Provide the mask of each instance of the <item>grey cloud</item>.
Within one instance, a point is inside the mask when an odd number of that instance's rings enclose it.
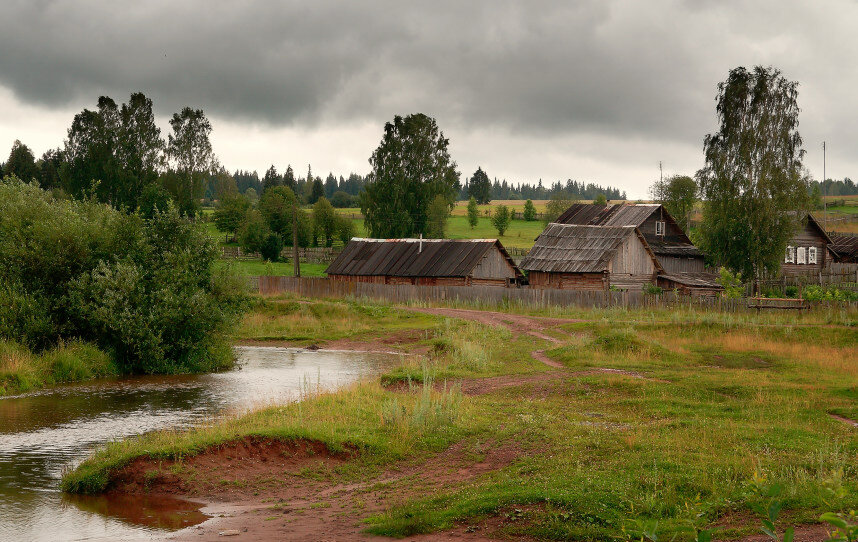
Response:
[[[190,103],[223,118],[274,126],[331,124],[389,119],[392,113],[427,112],[461,126],[493,127],[520,134],[593,133],[678,141],[699,140],[713,126],[715,84],[734,66],[781,61],[787,75],[797,78],[805,69],[799,62],[820,52],[819,35],[802,23],[813,8],[772,1],[748,7],[745,3],[579,1],[391,2],[197,2],[18,2],[8,6],[0,27],[0,84],[12,89],[20,100],[49,107],[93,103],[100,93],[124,100],[131,91],[142,90],[152,97],[161,115]]]

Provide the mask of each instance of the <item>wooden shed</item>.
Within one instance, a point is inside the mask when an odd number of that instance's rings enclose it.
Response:
[[[667,273],[706,273],[704,256],[664,207],[659,204],[638,204],[624,203],[611,205],[573,204],[555,222],[562,224],[570,224],[600,226],[633,226],[641,233],[661,266]]]
[[[815,275],[830,264],[831,256],[829,252],[829,246],[833,244],[832,240],[812,214],[807,213],[798,230],[788,244],[781,269],[781,273],[786,276]]]
[[[331,280],[392,284],[437,285],[465,285],[516,286],[522,283],[524,276],[498,239],[468,239],[458,240],[436,239],[375,239],[353,238],[325,272]]]
[[[551,223],[536,240],[535,244],[521,264],[521,268],[527,271],[529,284],[534,288],[546,288],[592,290],[607,290],[611,287],[639,290],[646,284],[654,284],[658,271],[663,271],[643,235],[634,226],[594,226]]]

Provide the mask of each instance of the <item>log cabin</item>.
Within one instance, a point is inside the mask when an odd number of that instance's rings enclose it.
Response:
[[[658,273],[663,270],[643,235],[634,226],[596,226],[550,223],[540,235],[521,264],[521,268],[527,271],[530,288],[547,288],[603,291],[612,288],[640,290],[647,284],[654,284]]]
[[[641,233],[663,269],[669,273],[706,273],[704,256],[664,207],[659,204],[640,204],[624,203],[608,205],[574,204],[557,219],[555,223],[600,226],[634,226]]]
[[[466,286],[477,285],[512,287],[520,285],[524,280],[523,274],[498,239],[377,239],[353,238],[325,271],[331,280],[387,284],[446,285]]]
[[[829,252],[829,247],[833,244],[831,239],[813,215],[807,212],[797,231],[787,245],[781,269],[782,276],[791,276],[815,275],[827,267],[832,260],[832,256]]]

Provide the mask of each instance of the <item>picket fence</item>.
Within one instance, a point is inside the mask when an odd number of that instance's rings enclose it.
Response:
[[[417,301],[431,303],[454,303],[461,302],[470,304],[495,305],[511,304],[539,308],[554,306],[575,306],[589,308],[621,307],[626,308],[692,308],[730,312],[749,311],[749,302],[745,299],[726,299],[718,297],[693,297],[667,293],[660,295],[648,295],[641,292],[586,291],[520,288],[507,288],[487,286],[437,286],[393,285],[336,281],[325,278],[300,278],[281,276],[251,277],[250,289],[263,295],[272,295],[288,292],[311,298],[366,298],[394,303],[405,303]],[[858,301],[838,305],[851,310],[858,309]],[[826,304],[822,302],[806,302],[802,308],[811,308]]]

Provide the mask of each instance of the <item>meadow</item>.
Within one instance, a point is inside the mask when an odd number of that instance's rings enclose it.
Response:
[[[776,528],[816,522],[821,513],[858,507],[858,430],[848,422],[858,420],[858,339],[853,316],[833,325],[825,315],[721,315],[687,312],[554,310],[548,320],[522,310],[502,314],[416,306],[400,307],[357,301],[321,301],[282,296],[259,300],[238,331],[235,339],[338,346],[345,339],[401,350],[401,366],[374,380],[334,393],[308,394],[301,403],[273,406],[184,432],[159,432],[110,444],[64,477],[64,490],[94,494],[110,487],[112,476],[135,458],[149,458],[153,481],[160,461],[171,461],[170,473],[184,480],[213,477],[213,487],[236,487],[227,474],[182,467],[183,462],[214,447],[245,438],[321,442],[331,450],[354,449],[354,457],[332,469],[312,469],[241,480],[244,498],[263,506],[298,479],[326,488],[366,482],[362,494],[345,492],[339,497],[311,497],[303,516],[328,508],[363,525],[370,533],[397,536],[451,529],[505,537],[526,536],[542,540],[581,539],[695,539],[698,529],[710,530],[723,540],[758,532],[760,521],[754,509],[775,503],[782,508]],[[447,461],[452,449],[458,453],[452,475],[390,477],[390,472],[429,472],[439,460]],[[379,507],[357,506],[377,494]]]

